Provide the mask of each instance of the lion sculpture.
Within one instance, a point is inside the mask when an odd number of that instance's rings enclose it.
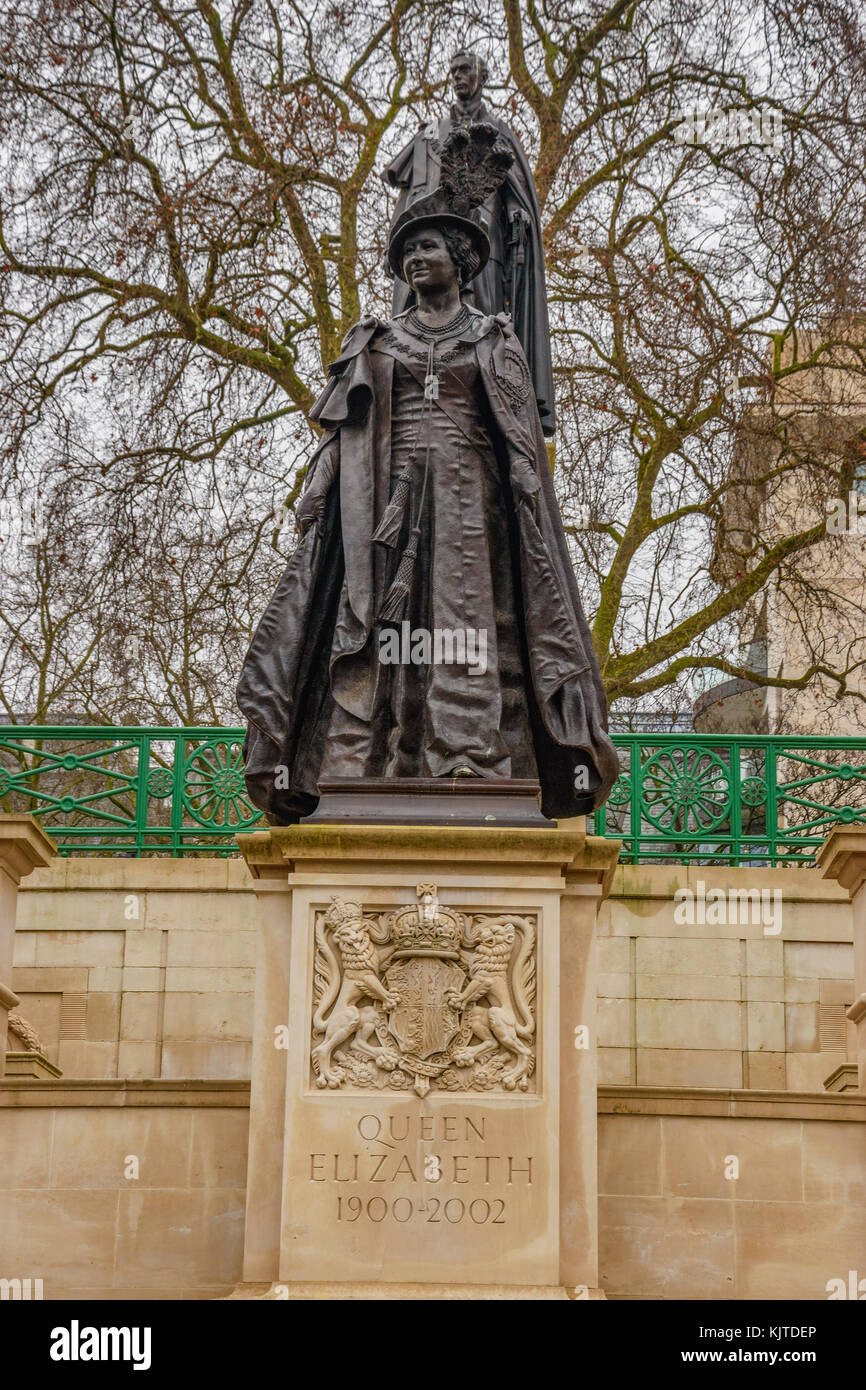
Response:
[[[453,1057],[457,1066],[467,1066],[497,1051],[500,1046],[513,1055],[517,1061],[502,1072],[502,1083],[506,1089],[525,1088],[534,1067],[534,1052],[527,1041],[535,1032],[529,996],[534,989],[534,970],[533,961],[534,929],[527,919],[509,915],[479,920],[466,934],[466,944],[476,948],[469,964],[469,980],[464,990],[450,992],[447,999],[452,1008],[461,1010],[470,1005],[465,1017],[479,1043],[461,1048]],[[519,934],[520,943],[515,951],[515,942]]]
[[[378,976],[384,962],[373,943],[372,934],[376,928],[365,919],[360,903],[334,898],[316,927],[317,955],[321,953],[326,981],[313,1021],[314,1034],[323,1033],[323,1038],[312,1050],[312,1063],[319,1087],[338,1088],[345,1078],[344,1068],[333,1063],[333,1052],[351,1039],[354,1050],[371,1059],[385,1071],[393,1070],[399,1063],[398,1054],[371,1043],[379,1016],[372,1004],[363,1005],[362,1000],[380,1000],[387,1010],[396,1007],[400,998],[386,988]],[[342,971],[333,947],[338,947],[342,961]]]

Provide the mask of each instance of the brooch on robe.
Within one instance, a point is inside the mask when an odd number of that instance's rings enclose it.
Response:
[[[504,369],[497,369],[495,354],[493,358],[493,368],[498,382],[515,412],[522,408],[529,396],[532,385],[531,377],[528,366],[523,355],[506,346],[504,358]]]

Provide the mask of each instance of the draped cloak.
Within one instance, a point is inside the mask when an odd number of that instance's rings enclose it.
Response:
[[[371,720],[383,672],[373,631],[386,589],[386,551],[371,540],[389,500],[391,485],[391,398],[394,358],[368,349],[373,336],[388,325],[370,316],[351,329],[310,416],[326,430],[311,461],[306,490],[320,490],[324,501],[318,522],[307,529],[291,557],[257,629],[243,667],[236,699],[249,724],[244,750],[249,797],[277,823],[289,824],[315,809],[318,794],[308,752],[323,728],[329,697],[360,720]],[[528,707],[544,814],[555,818],[584,814],[603,803],[619,771],[617,755],[608,737],[605,693],[572,570],[526,360],[507,315],[479,316],[475,346],[506,498]],[[533,493],[534,507],[519,499]]]
[[[525,152],[515,132],[481,102],[471,120],[492,124],[514,152],[514,162],[500,189],[484,204],[481,215],[490,235],[492,254],[487,266],[470,285],[472,303],[484,313],[493,314],[508,309],[529,364],[544,434],[552,436],[555,430],[554,385],[544,263],[541,217],[532,170]],[[455,123],[452,117],[444,117],[423,127],[385,169],[382,178],[400,191],[391,225],[415,200],[437,190],[441,172],[437,148],[447,137]],[[505,208],[520,208],[527,216],[525,240],[518,250],[510,252],[506,243],[511,234],[505,218]],[[415,301],[412,291],[400,280],[394,280],[393,311],[395,317]],[[509,300],[506,283],[512,254],[517,257],[513,296]]]

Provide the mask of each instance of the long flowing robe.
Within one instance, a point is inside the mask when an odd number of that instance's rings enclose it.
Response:
[[[329,737],[371,725],[382,716],[382,684],[391,674],[381,661],[379,614],[394,571],[395,554],[372,539],[391,496],[394,477],[392,403],[397,355],[377,349],[394,326],[370,317],[351,330],[311,415],[326,429],[312,462],[307,489],[321,494],[320,520],[306,531],[291,558],[253,638],[238,687],[238,703],[250,723],[245,748],[247,786],[253,801],[279,823],[289,823],[314,810],[322,766],[332,777],[341,771],[329,754]],[[568,553],[526,359],[507,316],[482,316],[473,310],[472,349],[476,355],[481,427],[498,463],[507,550],[514,579],[512,594],[526,709],[544,813],[552,818],[583,814],[602,803],[618,773],[617,756],[607,734],[605,695]],[[385,775],[394,740],[381,739],[378,767],[370,758],[369,739],[363,775]],[[502,775],[495,757],[481,775]]]
[[[555,427],[554,390],[540,211],[531,167],[517,135],[481,102],[471,119],[494,125],[514,152],[514,162],[499,190],[486,201],[481,212],[491,243],[490,261],[468,287],[468,301],[487,315],[509,310],[530,367],[535,395],[544,433],[552,437]],[[451,131],[456,119],[455,115],[432,121],[422,128],[383,171],[384,180],[399,191],[393,222],[417,199],[435,191],[439,184],[441,170],[437,149]],[[400,315],[415,298],[407,285],[398,279],[394,281],[393,315]],[[517,209],[525,214],[525,224],[510,220]]]

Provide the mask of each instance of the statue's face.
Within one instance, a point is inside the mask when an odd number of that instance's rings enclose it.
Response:
[[[407,236],[402,249],[403,275],[409,287],[419,293],[447,288],[457,283],[457,273],[441,231],[432,226],[420,228]]]
[[[450,73],[454,90],[459,100],[465,101],[470,100],[481,90],[482,84],[478,64],[468,55],[460,54],[453,59],[450,68]]]

